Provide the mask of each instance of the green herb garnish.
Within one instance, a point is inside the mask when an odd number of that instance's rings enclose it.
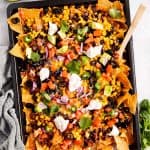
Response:
[[[38,52],[32,52],[31,55],[31,60],[34,62],[39,62],[40,60],[40,56]]]
[[[80,69],[81,65],[79,61],[74,60],[72,61],[67,65],[67,69],[68,69],[70,73],[75,73],[79,74],[80,73]]]
[[[140,126],[141,136],[141,140],[142,150],[147,150],[149,146],[150,149],[150,100],[145,99],[141,102],[140,107]]]
[[[84,116],[80,119],[79,124],[80,128],[84,130],[90,127],[92,123],[92,122],[91,118]]]

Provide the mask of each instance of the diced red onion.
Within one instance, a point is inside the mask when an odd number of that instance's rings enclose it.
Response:
[[[32,91],[34,91],[37,87],[37,83],[34,81],[33,80]]]
[[[80,54],[82,54],[83,50],[83,42],[81,42],[80,49]]]
[[[62,104],[67,104],[69,99],[68,98],[67,96],[62,96],[61,98],[56,100],[58,104],[59,103]]]
[[[77,97],[78,97],[82,94],[84,89],[82,85],[81,88],[80,86],[77,90]]]
[[[61,56],[57,56],[57,59],[60,61],[64,61],[65,57]]]

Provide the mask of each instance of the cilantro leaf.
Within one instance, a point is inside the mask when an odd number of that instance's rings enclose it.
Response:
[[[70,73],[75,73],[79,74],[80,73],[80,69],[81,65],[79,61],[74,60],[72,61],[67,65],[67,69],[68,69]]]
[[[92,123],[92,122],[91,118],[85,116],[81,118],[79,122],[79,124],[80,128],[84,130],[90,127]]]
[[[34,62],[39,62],[40,60],[40,56],[38,52],[32,52],[31,55],[31,60]]]

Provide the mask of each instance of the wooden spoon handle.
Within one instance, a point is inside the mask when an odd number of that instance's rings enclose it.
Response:
[[[140,20],[143,15],[144,12],[146,8],[143,4],[141,4],[138,9],[131,24],[125,37],[118,52],[119,53],[119,57],[122,58],[123,56],[123,54],[128,43],[134,31]]]

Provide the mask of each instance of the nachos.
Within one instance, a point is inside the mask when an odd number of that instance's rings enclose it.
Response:
[[[120,59],[117,52],[119,49],[125,34],[128,28],[126,24],[126,20],[123,8],[123,4],[119,1],[99,0],[97,4],[73,5],[58,7],[52,7],[35,9],[19,8],[17,13],[8,18],[8,23],[11,29],[19,33],[17,37],[17,44],[10,50],[10,54],[22,60],[19,66],[19,70],[22,81],[20,87],[22,95],[23,110],[26,116],[26,125],[25,125],[27,137],[26,144],[26,150],[111,150],[115,149],[120,150],[129,150],[129,146],[134,142],[132,120],[136,110],[136,95],[131,94],[132,86],[128,78],[130,69],[127,65],[125,59]]]

